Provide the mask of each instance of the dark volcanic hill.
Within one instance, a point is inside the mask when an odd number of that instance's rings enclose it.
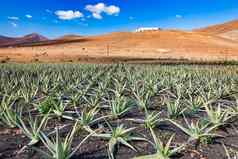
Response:
[[[0,36],[0,45],[4,43],[7,43],[15,39],[13,38],[12,38],[4,36]]]
[[[45,37],[36,33],[34,33],[21,37],[15,37],[17,38],[12,37],[0,36],[0,47],[4,47],[19,46],[21,45],[34,43],[39,42],[46,41],[49,39]]]

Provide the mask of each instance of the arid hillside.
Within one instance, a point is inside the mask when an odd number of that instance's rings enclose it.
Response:
[[[236,20],[222,24],[215,25],[204,28],[193,30],[197,32],[210,34],[219,36],[225,38],[233,40],[238,41],[238,20]]]
[[[204,61],[205,60],[209,61],[226,60],[238,60],[238,44],[236,40],[229,37],[221,36],[222,34],[229,35],[227,34],[235,35],[232,33],[228,33],[231,31],[236,32],[235,30],[237,22],[226,23],[222,25],[214,26],[189,32],[190,31],[170,30],[147,31],[138,33],[130,32],[118,32],[104,35],[84,37],[80,36],[70,35],[53,40],[33,43],[34,44],[21,45],[17,47],[6,47],[0,49],[0,59],[4,61],[30,62],[37,61],[47,62],[74,61],[91,61],[89,60],[98,61],[96,60],[103,61],[107,59],[112,61],[117,60],[135,59],[139,60],[168,59],[179,60],[183,59],[188,60]],[[229,24],[234,23],[234,26]]]

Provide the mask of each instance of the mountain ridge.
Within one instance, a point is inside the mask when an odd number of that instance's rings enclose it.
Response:
[[[39,42],[46,41],[50,40],[46,37],[36,33],[32,33],[21,37],[11,37],[0,35],[0,47],[8,47],[17,45],[26,44]]]

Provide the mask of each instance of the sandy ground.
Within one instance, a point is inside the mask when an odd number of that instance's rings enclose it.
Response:
[[[86,37],[78,37],[79,41],[77,41],[77,37],[71,37],[76,41],[72,42],[66,42],[62,44],[57,44],[29,47],[7,48],[0,48],[0,60],[4,62],[6,61],[23,62],[56,62],[79,61],[87,61],[91,59],[97,60],[98,59],[139,59],[173,59],[202,60],[216,61],[219,60],[238,60],[238,43],[236,40],[206,33],[199,31],[190,32],[175,30],[164,30],[160,31],[137,33],[121,32],[98,36]],[[223,31],[222,35],[227,35]],[[70,37],[67,37],[67,41]]]

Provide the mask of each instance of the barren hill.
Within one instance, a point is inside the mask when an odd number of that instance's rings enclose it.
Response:
[[[152,59],[174,59],[178,60],[182,59],[189,60],[209,60],[213,61],[218,60],[238,60],[238,43],[234,40],[220,36],[223,32],[222,29],[217,29],[220,31],[211,31],[211,32],[199,29],[195,31],[168,30],[150,31],[136,33],[132,32],[118,32],[97,36],[86,36],[84,37],[71,35],[52,40],[34,43],[34,45],[22,45],[22,47],[4,48],[0,49],[0,59],[8,58],[11,61],[26,61],[24,62],[35,61],[55,62],[64,61],[86,61],[95,60],[110,59],[113,61],[123,59],[123,60],[130,59],[145,60]]]
[[[238,41],[238,20],[236,20],[222,24],[215,25],[204,28],[202,28],[194,30],[194,31],[204,33],[215,35],[225,38],[233,40]]]

